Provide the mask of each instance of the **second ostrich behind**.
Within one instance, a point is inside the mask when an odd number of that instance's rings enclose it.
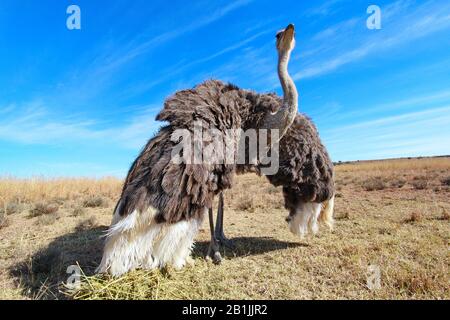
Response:
[[[285,206],[289,211],[289,215],[286,219],[291,232],[302,237],[310,231],[317,234],[319,221],[323,222],[331,229],[333,224],[334,197],[335,193],[333,164],[325,147],[322,143],[317,130],[312,121],[304,115],[297,114],[294,121],[280,141],[279,146],[279,171],[273,175],[267,175],[269,182],[275,186],[282,186]],[[212,212],[210,215],[211,241],[209,254],[217,264],[221,261],[221,257],[218,244],[233,247],[233,242],[226,238],[223,231],[224,205],[223,192],[219,196],[217,220],[214,231]],[[261,174],[259,165],[237,165],[237,173],[255,172]],[[277,100],[281,106],[281,99]]]

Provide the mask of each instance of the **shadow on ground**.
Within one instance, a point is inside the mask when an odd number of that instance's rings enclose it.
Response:
[[[107,227],[97,227],[90,229],[78,229],[72,233],[64,235],[55,239],[45,248],[40,250],[30,257],[10,269],[11,276],[12,274],[18,283],[23,289],[23,295],[33,299],[64,299],[67,297],[61,292],[63,282],[66,282],[70,274],[66,273],[68,267],[78,263],[86,275],[91,275],[93,274],[101,259],[104,240],[101,236],[105,234]]]
[[[299,243],[282,241],[269,237],[239,237],[230,239],[234,242],[234,248],[230,249],[222,246],[221,251],[222,257],[226,258],[230,258],[247,256],[264,254],[264,253],[297,247],[304,247],[309,245],[303,243]],[[209,247],[210,242],[208,241],[196,242],[193,252],[194,258],[201,257],[205,257]]]
[[[67,297],[64,293],[64,284],[70,275],[67,271],[67,267],[79,264],[86,276],[93,275],[101,259],[104,240],[102,236],[106,233],[107,227],[97,227],[90,229],[79,229],[72,233],[64,235],[53,240],[49,245],[10,269],[11,274],[22,289],[22,294],[33,299],[66,299]],[[235,245],[233,249],[223,248],[222,253],[223,257],[228,258],[262,254],[268,252],[301,246],[306,244],[286,242],[267,237],[239,237],[232,239]],[[196,243],[193,254],[193,258],[204,258],[208,249],[209,242],[204,241]]]

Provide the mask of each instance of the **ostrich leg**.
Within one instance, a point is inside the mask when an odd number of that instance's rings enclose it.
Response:
[[[224,207],[224,203],[223,192],[221,192],[219,196],[218,210],[216,224],[214,235],[216,240],[222,245],[226,247],[231,249],[235,248],[235,245],[233,241],[226,238],[226,237],[223,230],[223,223]]]
[[[219,249],[219,245],[217,240],[215,237],[214,230],[213,211],[211,207],[209,210],[209,222],[210,228],[211,240],[210,245],[208,249],[207,257],[211,258],[214,263],[216,264],[220,264],[222,260],[222,258]]]

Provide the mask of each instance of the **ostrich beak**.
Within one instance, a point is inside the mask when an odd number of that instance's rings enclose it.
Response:
[[[284,33],[284,37],[285,35],[287,41],[292,41],[292,40],[294,37],[295,32],[295,28],[293,24],[289,24],[286,28]]]
[[[295,33],[295,28],[293,24],[289,24],[285,29],[277,33],[277,49],[283,51],[291,51],[293,48],[295,44],[295,39],[294,41]]]

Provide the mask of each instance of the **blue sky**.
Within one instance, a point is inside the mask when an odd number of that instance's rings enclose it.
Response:
[[[161,125],[154,119],[165,98],[177,90],[191,87],[210,77],[230,81],[243,88],[281,93],[276,74],[275,32],[292,21],[297,27],[297,45],[290,64],[290,70],[300,91],[299,110],[313,118],[334,161],[450,154],[450,3],[446,1],[297,1],[241,0],[211,1],[168,1],[38,0],[1,0],[0,5],[0,175],[28,176],[124,176],[140,149]],[[370,30],[366,27],[367,7],[371,4],[379,5],[382,13],[382,30]],[[71,3],[81,7],[81,30],[67,30],[66,25],[66,9]]]

